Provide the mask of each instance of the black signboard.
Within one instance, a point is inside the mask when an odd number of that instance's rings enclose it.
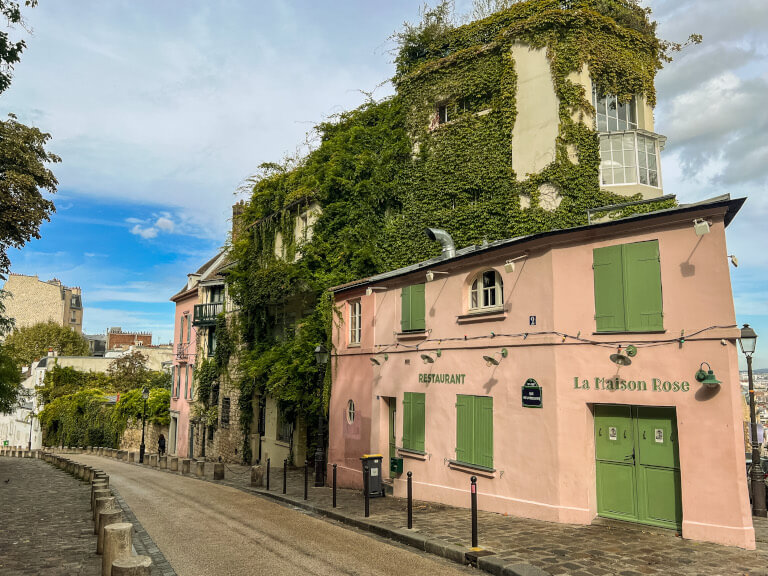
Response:
[[[522,406],[529,408],[542,408],[542,390],[534,378],[528,378],[522,388]]]

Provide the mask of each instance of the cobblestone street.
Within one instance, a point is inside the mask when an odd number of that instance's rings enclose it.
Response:
[[[2,457],[0,461],[0,572],[3,576],[20,575],[53,576],[99,576],[101,572],[101,557],[96,555],[96,542],[89,510],[89,487],[63,471],[36,459]]]

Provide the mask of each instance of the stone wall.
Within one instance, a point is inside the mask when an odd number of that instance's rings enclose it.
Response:
[[[145,447],[146,453],[158,453],[158,439],[161,433],[165,436],[166,442],[166,452],[168,448],[169,428],[167,424],[162,426],[155,424],[147,423],[145,433]],[[121,439],[120,445],[120,449],[138,451],[141,443],[142,429],[141,420],[137,423],[127,427]]]
[[[10,274],[3,288],[11,295],[5,300],[6,315],[15,319],[16,327],[18,328],[31,326],[38,323],[50,321],[62,325],[64,320],[65,299],[63,288],[59,285],[42,281],[36,276]]]

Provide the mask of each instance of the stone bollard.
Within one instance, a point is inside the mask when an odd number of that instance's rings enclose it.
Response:
[[[123,451],[123,460],[124,462],[128,462],[129,460],[129,453],[126,449],[126,451]]]
[[[150,557],[138,555],[140,556],[127,556],[113,561],[111,576],[150,576],[152,563]]]
[[[172,471],[178,471],[178,458],[176,457],[171,457],[170,460],[169,469]]]
[[[224,478],[224,464],[220,462],[216,462],[214,465],[214,470],[213,479],[216,480],[223,480]]]
[[[198,478],[204,478],[205,476],[205,461],[203,460],[198,460],[200,461],[196,461],[196,469],[195,473]]]
[[[182,459],[181,467],[181,471],[182,475],[188,474],[190,473],[190,469],[191,461],[190,459]]]
[[[159,456],[158,460],[160,469],[167,469],[167,457],[165,456]]]
[[[128,462],[131,463],[135,462],[135,452],[131,451],[128,455]]]
[[[98,523],[100,513],[113,510],[117,507],[116,500],[113,496],[108,497],[100,497],[95,499],[94,519],[94,528],[93,533],[98,535],[99,527]]]
[[[111,576],[112,572],[112,564],[114,561],[131,555],[132,539],[132,532],[133,524],[125,522],[108,525],[104,529],[102,567],[102,576]]]
[[[114,524],[123,522],[123,512],[118,507],[113,509],[101,511],[98,518],[97,553],[98,555],[103,554],[104,531],[104,527]]]
[[[257,487],[261,487],[263,484],[264,474],[264,470],[261,465],[251,466],[251,476],[250,480],[251,486]]]
[[[108,488],[98,487],[92,492],[91,499],[91,508],[93,511],[92,515],[92,519],[95,520],[97,516],[96,515],[96,500],[99,498],[104,498],[111,497],[111,492]]]
[[[149,456],[150,460],[150,467],[157,467],[158,465],[158,456],[154,454],[153,454]]]

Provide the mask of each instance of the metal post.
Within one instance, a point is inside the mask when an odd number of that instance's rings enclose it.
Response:
[[[143,406],[142,423],[142,437],[140,446],[139,463],[143,463],[144,459],[145,449],[145,429],[146,407],[146,398],[144,398]]]
[[[477,480],[476,476],[471,476],[471,510],[472,548],[477,548],[478,546],[477,514]]]
[[[369,467],[366,463],[363,468],[364,474],[363,473],[364,505],[364,515],[366,518],[369,517],[369,511],[370,513],[369,504],[370,495],[369,484],[370,480],[369,479]]]
[[[283,488],[282,493],[286,495],[287,489],[287,459],[284,460],[283,479]]]
[[[337,464],[333,464],[332,485],[332,507],[336,509],[337,503]]]
[[[413,510],[412,505],[413,505],[412,498],[412,472],[408,470],[407,475],[407,528],[412,530],[412,514]]]
[[[752,452],[752,467],[751,471],[752,481],[753,509],[753,516],[768,517],[768,512],[766,509],[766,488],[760,458],[760,446],[758,441],[756,415],[755,396],[753,383],[752,362],[752,357],[750,353],[746,356],[748,372],[748,378],[750,405],[751,438]]]
[[[32,451],[31,450],[33,425],[33,422],[34,416],[32,412],[30,412],[30,429],[28,446],[28,450]]]
[[[308,500],[308,481],[309,461],[305,459],[304,474],[304,500]]]
[[[269,491],[270,487],[270,458],[267,459],[266,468],[266,490]]]
[[[324,446],[323,420],[322,407],[318,419],[317,447],[314,459],[315,461],[315,487],[322,487],[325,483]]]

